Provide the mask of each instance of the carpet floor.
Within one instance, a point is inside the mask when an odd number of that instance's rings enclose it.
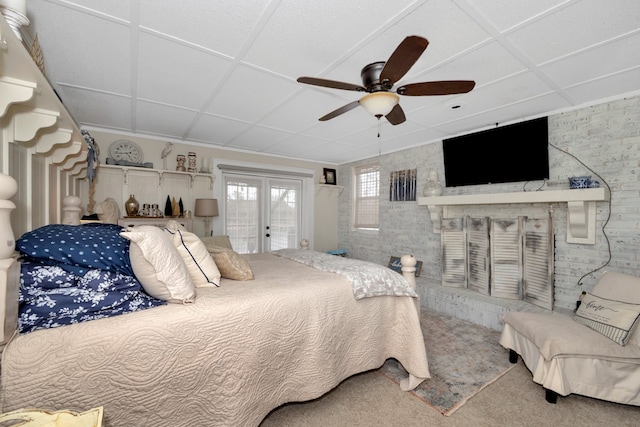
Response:
[[[640,407],[613,403],[576,395],[560,397],[556,405],[547,403],[544,398],[544,391],[540,385],[533,382],[531,373],[520,360],[515,366],[469,399],[449,416],[445,416],[430,404],[413,394],[401,391],[398,384],[381,374],[380,369],[352,376],[321,397],[307,402],[289,403],[273,410],[261,423],[260,427],[392,427],[400,426],[467,427],[494,427],[498,426],[519,427],[561,427],[614,425],[618,427],[637,427],[640,416]],[[432,361],[435,356],[429,356],[430,367],[433,372]],[[509,357],[503,352],[505,361]],[[471,341],[470,349],[476,342]]]

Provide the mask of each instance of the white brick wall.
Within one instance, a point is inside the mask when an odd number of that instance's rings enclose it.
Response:
[[[575,156],[609,184],[612,195],[611,217],[606,227],[612,257],[610,263],[602,269],[640,275],[640,259],[638,252],[640,219],[640,97],[633,97],[549,116],[549,140],[551,144]],[[348,256],[386,265],[390,256],[411,253],[424,262],[420,286],[440,283],[440,235],[433,232],[427,208],[414,202],[389,202],[389,175],[391,171],[418,168],[418,187],[422,188],[427,180],[429,171],[437,171],[442,182],[444,178],[442,146],[439,142],[381,156],[380,232],[376,233],[355,231],[351,228],[352,208],[352,196],[351,167],[362,162],[341,165],[337,174],[339,181],[345,188],[339,199],[338,233],[339,247],[347,250]],[[577,298],[582,290],[590,290],[602,270],[584,277],[581,287],[576,283],[584,275],[606,263],[609,256],[607,241],[601,229],[609,213],[609,205],[600,201],[597,205],[596,245],[570,244],[566,242],[566,204],[551,204],[556,240],[555,268],[556,308],[574,309]],[[568,176],[590,175],[599,180],[597,176],[569,155],[549,146],[550,179],[545,190],[568,189]],[[498,209],[482,207],[450,208],[450,217],[462,212],[472,215],[486,215],[489,208],[491,216],[509,216],[528,209],[544,214],[550,209],[548,205],[503,205]],[[444,188],[445,195],[523,191],[523,183]],[[537,181],[526,184],[526,190],[537,189],[543,182]]]

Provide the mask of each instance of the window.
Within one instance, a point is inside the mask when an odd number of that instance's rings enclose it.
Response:
[[[379,227],[379,195],[380,169],[378,164],[371,164],[354,167],[355,192],[354,227],[362,229],[373,229],[377,230]]]

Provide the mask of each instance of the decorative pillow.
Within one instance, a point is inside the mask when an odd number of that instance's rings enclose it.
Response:
[[[205,245],[222,247],[230,249],[233,249],[228,235],[217,235],[219,236],[202,237],[201,239],[205,244]]]
[[[173,243],[177,249],[183,260],[196,287],[218,287],[220,283],[221,274],[212,257],[211,257],[204,244],[196,235],[190,232],[181,230],[177,228],[172,231],[169,226],[165,230],[171,237]]]
[[[640,314],[640,304],[633,304],[602,298],[592,294],[586,293],[574,317],[576,321],[591,328],[621,345],[626,345],[630,337],[634,326],[639,322]]]
[[[131,241],[130,254],[131,264],[135,275],[141,283],[146,292],[159,299],[176,303],[184,303],[193,302],[196,296],[195,287],[188,270],[181,256],[169,236],[160,228],[153,226],[136,226],[121,233],[121,236]]]
[[[75,225],[53,224],[44,226],[23,234],[16,242],[16,248],[22,255],[34,260],[44,261],[51,265],[57,265],[80,276],[92,269],[98,269],[130,275],[134,274],[129,261],[129,242],[120,236],[123,227],[112,224],[91,223],[83,225]]]
[[[217,246],[207,245],[206,248],[215,262],[222,276],[229,279],[242,281],[251,280],[254,278],[253,273],[249,264],[243,257],[231,249]]]

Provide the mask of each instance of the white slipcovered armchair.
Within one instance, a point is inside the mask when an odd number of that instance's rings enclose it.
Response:
[[[510,361],[515,364],[519,354],[533,375],[533,381],[544,386],[546,401],[556,403],[558,395],[566,396],[573,393],[609,401],[640,406],[640,319],[640,277],[613,272],[604,272],[591,292],[587,293],[574,317],[551,313],[509,312],[504,317],[504,326],[499,343],[510,351]]]

